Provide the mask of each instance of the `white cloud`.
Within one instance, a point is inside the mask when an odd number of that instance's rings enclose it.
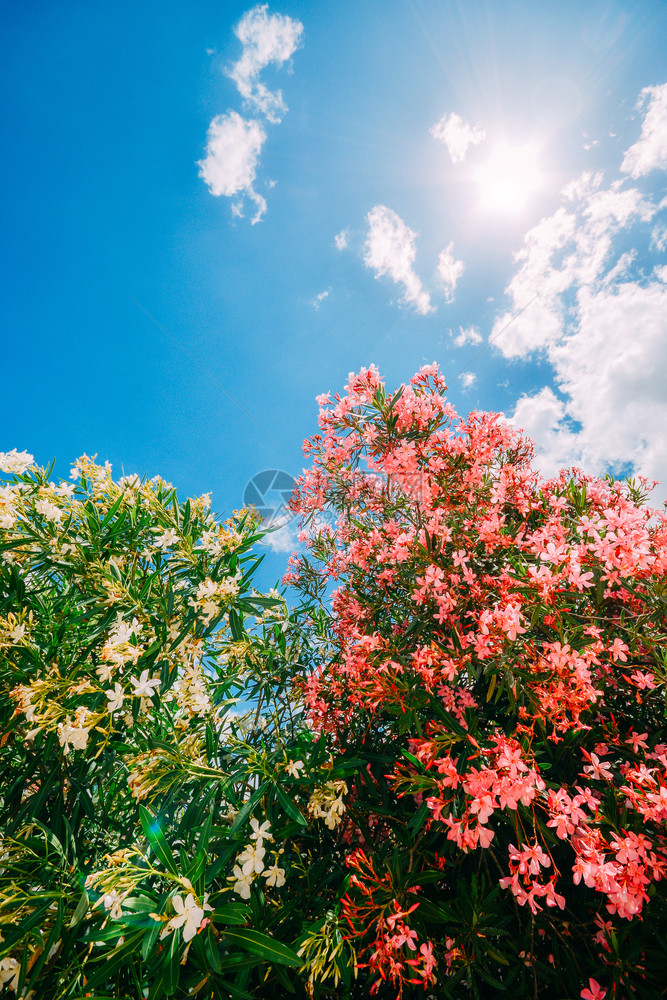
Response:
[[[261,219],[266,210],[266,200],[253,189],[258,160],[266,135],[260,123],[254,120],[246,120],[233,110],[224,115],[217,116],[209,126],[205,159],[198,163],[200,174],[214,196],[237,197],[232,207],[234,215],[243,215],[243,196],[250,198],[256,204],[256,212],[252,220],[253,225]]]
[[[298,548],[298,526],[296,521],[290,514],[283,517],[274,519],[270,525],[270,529],[262,538],[260,544],[270,549],[276,554],[290,554]]]
[[[548,386],[532,397],[522,397],[517,403],[512,420],[534,438],[542,471],[551,476],[561,467],[576,465],[598,475],[608,470],[623,476],[631,463],[635,471],[662,484],[661,495],[667,485],[667,441],[662,431],[667,424],[667,286],[656,281],[645,286],[626,281],[613,290],[593,291],[584,288],[579,295],[578,325],[575,331],[552,349],[551,358],[563,400],[558,399]]]
[[[649,222],[656,210],[636,188],[622,189],[620,181],[615,181],[606,189],[600,189],[601,175],[587,173],[564,189],[563,194],[573,204],[570,210],[562,206],[553,215],[543,219],[525,235],[522,247],[514,257],[519,266],[506,290],[512,307],[497,319],[490,337],[506,357],[523,357],[538,349],[547,349],[563,337],[571,293],[582,287],[598,288],[613,275],[614,267],[627,268],[627,254],[618,261],[613,261],[614,237],[636,223]]]
[[[311,304],[316,309],[314,310],[319,311],[321,303],[330,295],[331,289],[329,288],[317,294]]]
[[[429,295],[424,289],[420,279],[413,269],[416,252],[415,240],[417,236],[394,211],[382,205],[376,205],[369,213],[367,217],[369,228],[365,248],[364,264],[379,277],[388,274],[394,282],[403,286],[402,302],[414,307],[418,313],[425,315],[433,311]]]
[[[456,336],[451,332],[455,346],[462,347],[467,343],[474,345],[479,344],[482,340],[481,334],[475,326],[471,326],[466,328],[459,327],[459,332]]]
[[[473,372],[468,372],[461,375],[460,378],[464,389],[467,389],[473,386],[476,381],[477,376]]]
[[[268,13],[268,4],[255,6],[245,13],[234,30],[243,46],[243,51],[239,60],[228,70],[228,74],[237,87],[242,97],[257,111],[263,114],[271,122],[279,122],[287,109],[280,90],[272,92],[258,79],[260,74],[270,63],[279,67],[291,58],[300,43],[303,31],[303,24],[284,15]]]
[[[667,83],[660,86],[644,88],[641,92],[637,106],[641,108],[647,106],[643,119],[640,139],[625,152],[621,170],[636,179],[647,174],[654,169],[667,169]]]
[[[455,289],[458,281],[465,269],[463,262],[455,259],[453,252],[453,242],[450,242],[446,248],[440,252],[438,260],[437,269],[438,274],[444,289],[445,300],[449,303],[453,301]]]
[[[347,248],[348,244],[348,229],[343,230],[334,236],[334,244],[337,250],[341,251]]]
[[[516,257],[516,270],[507,288],[509,310],[497,318],[491,338],[505,357],[526,358],[538,351],[552,368],[553,383],[517,400],[511,417],[514,424],[524,429],[535,441],[540,468],[547,476],[574,465],[594,474],[627,475],[629,470],[661,483],[657,504],[667,492],[667,387],[667,266],[646,256],[647,247],[655,250],[660,236],[653,222],[660,208],[627,180],[604,184],[602,175],[587,173],[563,190],[567,203],[528,232]]]
[[[446,145],[453,163],[458,163],[463,161],[470,146],[477,145],[483,141],[486,134],[483,130],[469,125],[456,113],[452,113],[448,116],[444,115],[428,132],[437,140],[442,142]]]
[[[651,248],[656,250],[661,253],[667,250],[667,225],[658,222],[652,231],[651,236]]]

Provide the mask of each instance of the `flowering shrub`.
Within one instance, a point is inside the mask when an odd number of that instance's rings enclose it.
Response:
[[[495,414],[456,417],[437,368],[429,365],[396,392],[388,395],[375,368],[351,376],[345,397],[321,397],[320,432],[305,445],[311,460],[292,501],[303,522],[304,555],[293,557],[286,581],[299,587],[303,605],[292,613],[275,591],[264,597],[252,588],[258,522],[248,511],[219,524],[205,497],[183,503],[162,480],[119,479],[84,455],[67,483],[54,484],[26,453],[0,453],[0,579],[0,985],[22,1000],[209,998],[481,998],[623,1000],[665,997],[667,738],[665,733],[667,517],[645,506],[648,484],[595,479],[573,469],[545,482],[531,467],[531,445]]]
[[[342,947],[351,946],[368,995],[460,997],[665,997],[667,742],[665,733],[667,517],[644,506],[648,484],[595,479],[575,469],[543,481],[531,467],[531,445],[497,415],[478,413],[458,419],[436,366],[427,366],[396,392],[388,395],[375,367],[351,376],[344,397],[320,397],[320,432],[305,444],[310,461],[292,505],[303,518],[308,555],[294,559],[287,580],[318,601],[335,587],[319,628],[332,648],[301,686],[314,731],[324,734],[337,762],[359,762],[348,787],[337,842],[345,847],[348,878],[341,896]]]
[[[55,485],[25,452],[0,455],[0,470],[11,474],[0,490],[0,989],[24,999],[127,998],[284,996],[303,962],[297,951],[311,926],[324,922],[327,894],[318,890],[342,866],[328,835],[341,821],[346,770],[334,767],[322,741],[314,738],[285,679],[302,675],[310,659],[308,638],[276,592],[263,597],[251,588],[257,521],[243,512],[220,524],[210,513],[208,496],[181,503],[169,483],[130,476],[114,482],[110,470],[83,456],[72,469],[72,481]]]

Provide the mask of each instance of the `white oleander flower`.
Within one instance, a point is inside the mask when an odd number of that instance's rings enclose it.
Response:
[[[0,472],[12,474],[23,474],[30,466],[34,464],[34,457],[26,451],[18,452],[15,448],[8,452],[0,452]]]
[[[173,529],[167,529],[155,538],[154,541],[155,546],[159,548],[164,552],[169,547],[178,543],[179,539],[177,532]]]
[[[69,753],[71,746],[75,749],[85,749],[88,741],[89,733],[89,729],[83,726],[72,725],[69,717],[67,717],[66,722],[58,724],[58,739],[66,754]]]
[[[305,764],[301,761],[293,762],[290,758],[290,760],[286,766],[286,770],[289,775],[294,778],[299,778],[301,770],[305,769]]]
[[[272,841],[273,838],[270,832],[270,824],[268,820],[264,821],[260,826],[259,822],[255,817],[251,817],[250,823],[253,831],[250,838],[257,841],[257,846],[260,847],[264,839]]]
[[[285,884],[285,870],[276,864],[274,864],[266,869],[264,872],[264,876],[267,886],[274,886],[278,888]]]
[[[162,682],[157,678],[149,679],[149,672],[146,668],[141,674],[139,680],[133,675],[130,680],[135,689],[133,694],[138,697],[143,697],[152,698]]]
[[[167,931],[171,932],[183,926],[183,939],[186,943],[194,938],[204,917],[204,909],[200,907],[192,894],[188,894],[184,900],[180,895],[173,896],[172,903],[177,915],[171,919],[167,925]]]
[[[46,499],[35,502],[35,510],[48,520],[59,523],[62,520],[63,514],[62,510],[56,505]]]
[[[245,871],[237,865],[233,868],[232,878],[236,880],[233,889],[235,893],[243,899],[249,899],[251,894],[251,887],[253,879],[253,873]]]
[[[247,874],[255,873],[260,875],[264,870],[264,856],[266,852],[261,841],[257,841],[257,845],[247,845],[244,850],[238,857],[237,860],[241,865],[243,872]]]
[[[109,700],[108,711],[112,714],[122,708],[125,696],[122,686],[116,681],[114,689],[110,689],[106,691],[106,696]]]

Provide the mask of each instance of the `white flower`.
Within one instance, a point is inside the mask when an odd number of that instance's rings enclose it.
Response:
[[[106,910],[110,912],[111,919],[116,920],[121,919],[122,915],[122,898],[114,889],[112,891],[102,896],[96,905],[102,904]]]
[[[265,870],[264,875],[267,886],[274,886],[278,888],[285,884],[285,869],[280,868],[276,863]]]
[[[179,539],[178,535],[174,529],[168,529],[154,539],[154,544],[164,552],[167,548],[178,543]]]
[[[229,597],[236,596],[239,592],[240,573],[237,572],[234,578],[227,578],[220,582],[218,586],[218,593],[224,597]]]
[[[60,522],[62,519],[63,513],[58,506],[45,499],[44,500],[40,500],[35,503],[35,510],[47,519],[56,522]]]
[[[330,808],[324,817],[324,822],[328,829],[332,830],[340,824],[345,810],[343,799],[339,798],[332,803]]]
[[[119,614],[109,636],[109,644],[118,645],[129,643],[133,633],[138,636],[142,632],[142,627],[135,617],[130,623],[124,621]]]
[[[71,499],[75,491],[76,487],[72,484],[63,482],[59,485],[53,487],[55,493],[66,498]]]
[[[236,865],[233,870],[232,878],[236,880],[233,888],[234,892],[244,899],[249,899],[251,894],[251,888],[253,877],[252,872],[246,872]]]
[[[218,613],[219,609],[218,605],[214,601],[206,600],[201,603],[201,610],[203,614],[207,619],[209,621]]]
[[[212,597],[217,594],[218,586],[212,579],[207,579],[199,584],[197,592],[197,600],[200,601],[203,599]]]
[[[238,856],[237,861],[242,865],[242,871],[246,874],[250,874],[253,872],[260,875],[264,869],[264,864],[263,859],[266,852],[260,839],[255,846],[250,844],[246,846],[243,852]]]
[[[111,679],[113,672],[113,663],[102,663],[96,668],[96,672],[101,683],[105,683]]]
[[[7,635],[13,642],[17,643],[21,641],[24,637],[26,629],[26,626],[22,624],[18,624],[8,631]]]
[[[170,920],[167,926],[168,931],[173,931],[182,926],[183,930],[183,939],[186,943],[194,938],[204,917],[204,909],[199,906],[192,894],[188,894],[184,902],[180,895],[173,896],[172,903],[177,915]]]
[[[16,992],[20,976],[21,966],[17,959],[10,956],[0,959],[0,983],[8,986]]]
[[[106,691],[106,696],[109,700],[108,709],[109,713],[113,713],[122,708],[124,701],[124,692],[122,687],[117,681],[114,689],[110,689]]]
[[[258,844],[256,845],[259,847],[264,839],[273,840],[273,838],[270,833],[270,824],[268,820],[264,821],[261,826],[256,818],[252,817],[250,821],[253,832],[250,838],[257,840]]]
[[[118,481],[118,486],[122,488],[135,489],[141,485],[140,477],[136,474],[131,474],[121,477]]]
[[[133,695],[138,696],[151,698],[155,695],[155,690],[159,688],[161,683],[159,679],[149,679],[149,672],[146,668],[141,674],[139,680],[134,676],[130,677],[131,682],[135,689]]]
[[[34,457],[26,451],[18,452],[15,448],[8,452],[0,452],[0,472],[19,474],[23,474],[30,466],[34,464]]]
[[[73,726],[69,717],[67,717],[66,722],[58,724],[58,739],[66,754],[69,753],[70,746],[76,749],[83,749],[86,747],[89,735],[89,729],[82,726]]]
[[[293,762],[290,758],[290,760],[286,767],[286,770],[289,775],[294,778],[300,778],[300,771],[304,769],[305,765],[302,761]]]

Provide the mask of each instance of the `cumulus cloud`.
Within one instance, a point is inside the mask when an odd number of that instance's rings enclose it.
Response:
[[[638,141],[625,152],[621,170],[636,179],[647,174],[654,169],[667,169],[667,83],[660,86],[644,88],[641,92],[638,103],[638,108],[646,108],[643,115],[641,135]]]
[[[510,309],[497,317],[490,340],[507,358],[526,358],[539,353],[552,367],[553,383],[517,399],[510,419],[534,439],[542,471],[548,475],[575,464],[594,474],[628,475],[629,470],[661,483],[657,504],[667,493],[667,390],[667,267],[659,259],[647,268],[646,248],[658,251],[655,218],[664,206],[655,204],[629,180],[604,183],[603,175],[587,173],[563,190],[564,204],[527,233],[515,258],[516,270],[506,290]]]
[[[198,163],[199,173],[213,195],[237,198],[232,206],[234,214],[243,216],[243,200],[247,197],[256,204],[256,211],[251,223],[259,222],[266,210],[266,200],[254,190],[258,160],[266,134],[259,122],[242,118],[236,111],[230,111],[224,115],[217,116],[209,126],[205,158]]]
[[[496,318],[491,338],[506,357],[523,357],[538,349],[547,349],[564,335],[571,293],[585,287],[596,287],[606,281],[615,267],[627,270],[627,253],[622,261],[613,257],[615,237],[635,224],[651,221],[657,208],[646,200],[637,188],[622,189],[622,181],[615,181],[606,189],[601,188],[602,176],[586,173],[562,192],[570,205],[561,207],[552,215],[543,219],[525,235],[522,248],[514,255],[518,267],[506,290],[511,303],[510,310]]]
[[[454,296],[454,292],[458,281],[464,271],[465,267],[462,261],[456,260],[453,253],[453,242],[450,242],[448,246],[440,252],[438,260],[437,269],[438,274],[443,286],[445,298],[448,303],[452,303]]]
[[[424,289],[420,279],[413,269],[416,252],[416,235],[394,211],[382,205],[376,205],[367,215],[368,235],[364,247],[365,251],[364,262],[368,268],[374,271],[377,278],[388,274],[396,284],[403,285],[403,293],[400,301],[411,306],[421,315],[425,315],[433,311],[429,294]]]
[[[475,374],[471,372],[466,372],[461,375],[460,378],[464,389],[468,389],[472,387],[475,383],[477,378]]]
[[[463,161],[470,146],[479,144],[484,140],[486,134],[483,130],[469,125],[456,112],[449,115],[444,115],[429,131],[432,136],[446,145],[452,161],[455,164]]]
[[[268,4],[255,6],[245,13],[234,30],[243,47],[241,58],[228,69],[228,74],[235,84],[241,95],[254,109],[262,114],[271,122],[279,122],[287,109],[280,90],[272,92],[259,79],[260,73],[271,64],[279,67],[289,60],[299,46],[303,32],[303,25],[298,21],[284,15],[268,13]]]
[[[331,288],[329,288],[317,294],[311,304],[316,309],[314,310],[319,311],[321,303],[330,295]]]
[[[234,198],[232,213],[239,217],[244,215],[244,202],[247,197],[255,203],[256,210],[251,223],[259,222],[267,210],[266,200],[254,188],[260,153],[267,136],[258,120],[244,118],[234,111],[215,117],[209,126],[205,159],[198,161],[199,173],[213,195]],[[234,30],[243,47],[241,58],[227,71],[243,98],[256,111],[264,115],[269,122],[278,123],[287,109],[280,91],[271,92],[259,79],[260,72],[271,64],[280,66],[290,58],[300,43],[303,27],[301,23],[286,16],[269,14],[267,4],[257,6],[246,12]],[[268,181],[268,187],[273,187],[275,182]]]

